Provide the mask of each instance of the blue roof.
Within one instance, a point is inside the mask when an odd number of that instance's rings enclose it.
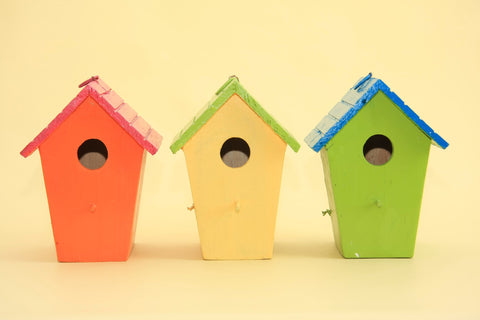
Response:
[[[375,94],[380,90],[396,104],[422,131],[432,139],[432,143],[444,149],[450,145],[428,125],[389,88],[382,80],[371,77],[371,73],[365,77],[361,78],[329,112],[307,136],[304,140],[314,151],[319,152],[358,112],[364,105],[368,103]]]

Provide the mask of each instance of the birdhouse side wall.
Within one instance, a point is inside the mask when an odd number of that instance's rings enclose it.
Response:
[[[383,92],[379,91],[358,113],[350,122],[327,143],[325,150],[329,166],[331,191],[335,209],[332,218],[341,250],[345,257],[411,257],[414,251],[417,228],[427,164],[431,141]],[[371,137],[378,134],[386,136],[392,142],[393,150],[390,160],[382,165],[373,165],[366,160],[363,149],[366,141]]]
[[[147,154],[147,150],[143,148],[142,158],[142,162],[140,170],[140,174],[137,191],[136,196],[135,204],[134,219],[132,226],[131,232],[132,234],[130,242],[129,253],[132,249],[135,241],[136,235],[138,216],[138,215],[140,204],[141,195],[143,186],[143,181],[145,169]]]
[[[187,164],[197,220],[203,256],[206,259],[258,259],[271,258],[272,254],[276,217],[286,143],[235,93],[183,147]],[[250,157],[244,166],[234,168],[227,166],[223,161],[220,154],[223,144],[232,137],[242,138],[248,145],[250,150]]]
[[[142,165],[145,154],[144,149],[101,108],[93,98],[89,97],[40,145],[40,153],[52,224],[59,261],[109,261],[126,260],[129,255],[133,239],[133,230],[139,194],[139,185],[141,181]],[[88,169],[81,164],[78,157],[78,147],[88,139],[99,139],[106,147],[108,155],[103,167],[94,170]]]
[[[343,254],[342,249],[340,235],[338,225],[337,211],[336,208],[334,195],[332,185],[332,181],[331,177],[329,161],[328,160],[328,156],[325,148],[322,148],[320,151],[322,161],[324,176],[325,183],[329,205],[329,209],[331,210],[330,216],[331,216],[332,225],[334,236],[336,246],[339,252]]]

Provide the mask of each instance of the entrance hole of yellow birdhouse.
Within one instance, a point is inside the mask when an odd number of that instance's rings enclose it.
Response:
[[[246,164],[249,159],[250,155],[250,148],[247,142],[239,137],[233,137],[226,140],[223,144],[221,149],[220,154],[222,160],[226,165],[230,167],[235,168],[241,167]]]
[[[392,143],[389,138],[385,136],[380,134],[376,134],[367,139],[363,147],[363,153],[365,158],[370,164],[375,165],[382,165],[387,163],[390,159],[392,155],[393,151],[393,147]]]
[[[88,139],[81,144],[77,151],[78,161],[86,168],[92,170],[98,169],[102,167],[105,163],[108,157],[108,151],[105,145],[101,140],[97,139]]]

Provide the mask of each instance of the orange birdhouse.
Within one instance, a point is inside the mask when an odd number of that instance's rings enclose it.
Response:
[[[26,157],[39,148],[43,172],[58,260],[63,262],[88,261],[124,261],[128,259],[134,240],[146,151],[155,155],[163,139],[155,130],[98,77],[93,77],[80,85],[83,89],[47,127],[29,144],[21,151],[21,155]]]

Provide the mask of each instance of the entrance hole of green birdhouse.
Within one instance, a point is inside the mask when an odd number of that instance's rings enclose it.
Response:
[[[221,158],[224,163],[228,166],[234,168],[242,167],[249,160],[250,154],[250,148],[247,142],[243,139],[236,137],[227,139],[222,146],[220,153]]]
[[[108,157],[108,151],[105,145],[101,140],[95,139],[88,139],[81,144],[77,151],[77,156],[80,163],[86,168],[92,170],[98,169],[102,167],[105,163]]]
[[[363,147],[363,153],[365,158],[370,164],[375,165],[382,165],[388,162],[392,155],[393,151],[393,147],[391,142],[389,138],[383,135],[378,134],[370,137],[365,143]]]

